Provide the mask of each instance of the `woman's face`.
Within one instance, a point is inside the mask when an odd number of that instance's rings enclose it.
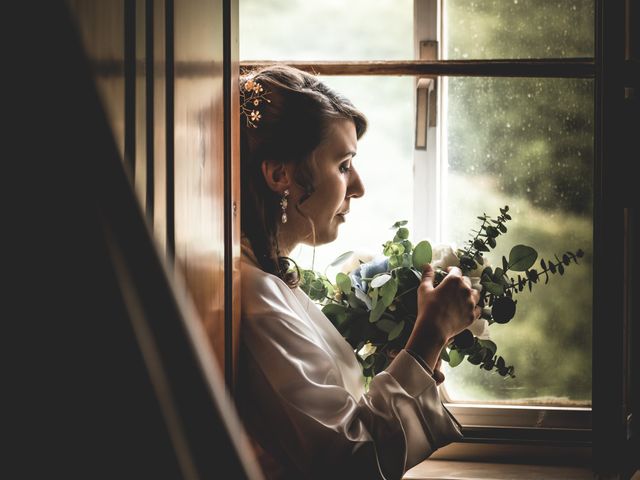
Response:
[[[315,190],[307,200],[300,205],[300,210],[313,221],[315,228],[315,245],[328,243],[336,239],[339,225],[346,221],[351,199],[361,197],[364,193],[364,186],[352,162],[357,150],[357,136],[354,122],[349,119],[333,121],[324,140],[313,152],[310,164]],[[294,182],[291,188],[287,212],[289,221],[281,226],[282,235],[287,237],[287,242],[292,248],[298,243],[313,245],[314,239],[310,224],[294,207],[305,191]]]

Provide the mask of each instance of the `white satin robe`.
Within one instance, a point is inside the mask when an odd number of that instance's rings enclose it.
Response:
[[[242,248],[242,304],[241,345],[238,402],[247,429],[267,454],[258,456],[269,478],[371,478],[400,479],[404,472],[426,458],[438,448],[462,438],[459,425],[442,404],[436,384],[431,375],[406,351],[401,351],[388,367],[371,381],[369,391],[365,392],[362,371],[351,347],[322,312],[300,288],[291,289],[279,278],[260,270],[245,237]]]

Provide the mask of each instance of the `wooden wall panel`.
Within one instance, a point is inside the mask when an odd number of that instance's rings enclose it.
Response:
[[[231,261],[229,266],[231,279],[226,282],[231,285],[231,294],[227,302],[231,307],[231,311],[226,313],[231,316],[227,321],[227,349],[232,350],[227,357],[227,375],[233,389],[235,382],[239,349],[241,304],[240,239],[241,233],[240,222],[241,203],[240,198],[241,193],[240,156],[240,115],[239,92],[239,4],[238,0],[226,1],[225,18],[227,48],[224,53],[228,67],[225,77],[229,83],[227,103],[228,112],[225,120],[229,128],[227,160],[229,166],[227,174],[229,183],[228,194],[230,198],[231,217],[229,223],[231,246],[229,254]]]
[[[146,135],[147,129],[147,94],[146,61],[146,6],[144,1],[138,1],[133,4],[135,30],[133,34],[135,41],[134,49],[135,53],[135,70],[134,74],[135,82],[134,91],[135,112],[134,116],[135,132],[134,144],[135,152],[133,162],[135,162],[135,185],[137,196],[144,212],[147,208],[147,166],[147,139]]]
[[[223,48],[222,3],[214,0],[184,0],[175,2],[174,22],[175,74],[175,103],[174,107],[175,133],[175,240],[176,268],[182,272],[220,364],[224,365],[225,332],[224,325],[225,286],[224,281],[224,211],[225,205],[224,190]]]
[[[228,382],[232,385],[235,361],[237,357],[240,309],[240,198],[238,74],[238,0],[68,0],[83,37],[85,48],[91,59],[97,84],[121,153],[128,161],[138,199],[153,232],[158,248],[183,277]]]
[[[165,0],[146,0],[147,6],[148,27],[153,33],[146,38],[152,37],[147,55],[149,68],[153,73],[150,86],[152,90],[149,100],[152,106],[153,127],[150,133],[151,137],[148,143],[153,150],[153,165],[154,171],[152,184],[154,192],[153,197],[154,210],[152,215],[153,221],[153,230],[160,250],[166,254],[167,250],[167,197],[166,193],[167,178],[166,151],[167,140],[166,133],[167,128],[166,103],[166,73],[167,67],[165,26],[166,22],[165,7]]]
[[[67,4],[76,18],[78,29],[83,39],[86,52],[94,67],[96,83],[106,111],[122,158],[124,158],[125,132],[125,115],[124,108],[125,104],[124,53],[124,1],[111,0],[99,1],[68,0]]]

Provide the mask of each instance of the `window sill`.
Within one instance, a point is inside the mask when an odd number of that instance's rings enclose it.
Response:
[[[402,480],[509,480],[516,478],[522,480],[536,480],[540,479],[553,480],[574,480],[593,479],[593,474],[590,468],[570,466],[523,464],[493,463],[461,461],[439,460],[428,459],[408,471]]]
[[[429,459],[417,465],[405,474],[404,480],[434,480],[438,479],[459,480],[517,479],[521,480],[538,479],[556,479],[560,480],[593,479],[592,467],[591,447],[581,447],[508,444],[455,442],[434,452]]]

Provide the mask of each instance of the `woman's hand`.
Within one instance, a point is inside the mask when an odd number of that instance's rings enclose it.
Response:
[[[448,269],[449,273],[437,287],[433,285],[435,274],[431,266],[427,265],[423,272],[422,280],[417,292],[418,302],[417,316],[415,325],[406,347],[422,356],[429,366],[434,370],[442,349],[451,338],[468,327],[481,314],[481,308],[477,306],[480,298],[479,292],[471,288],[471,280],[467,277],[463,277],[460,269],[455,266]]]

